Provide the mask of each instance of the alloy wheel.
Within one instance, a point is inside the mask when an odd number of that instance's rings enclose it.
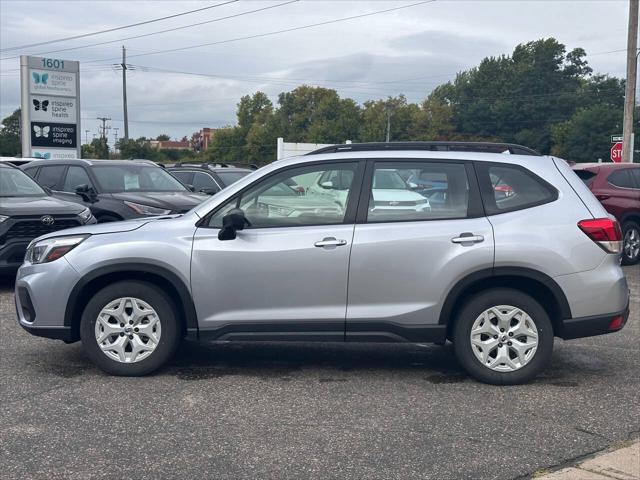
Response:
[[[141,361],[150,356],[158,345],[161,335],[161,323],[158,314],[149,304],[140,299],[131,297],[123,297],[112,301],[102,308],[95,322],[95,336],[97,344],[103,353],[111,359],[123,363],[133,363]]]
[[[497,372],[509,372],[517,370],[525,366],[534,358],[538,345],[538,330],[534,321],[527,313],[520,308],[508,305],[499,305],[487,309],[478,316],[471,329],[470,337],[472,349],[476,358],[486,367]]]
[[[635,228],[631,228],[626,231],[623,242],[624,255],[631,261],[635,261],[635,260],[640,254],[640,232]]]

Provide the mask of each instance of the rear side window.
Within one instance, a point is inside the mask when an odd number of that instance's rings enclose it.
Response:
[[[607,179],[609,183],[615,186],[623,188],[635,188],[634,180],[632,176],[631,169],[621,169],[615,171],[609,175]]]
[[[481,180],[483,198],[486,214],[491,215],[529,208],[551,202],[557,199],[557,191],[549,184],[531,172],[522,167],[514,165],[478,163]]]
[[[469,184],[465,165],[457,163],[422,162],[401,163],[397,162],[382,162],[376,163],[369,195],[369,202],[366,221],[372,223],[381,222],[437,220],[466,218],[469,213]]]
[[[596,173],[591,171],[585,170],[575,170],[576,175],[588,186],[591,186],[596,176]]]
[[[636,168],[630,169],[632,175],[635,179],[636,188],[640,188],[640,167]]]
[[[62,179],[62,175],[66,166],[60,165],[58,166],[45,166],[41,168],[38,174],[37,180],[40,185],[50,188],[53,190],[61,190]]]

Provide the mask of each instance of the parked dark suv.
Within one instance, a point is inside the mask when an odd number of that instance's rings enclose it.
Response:
[[[622,226],[623,236],[623,243],[622,262],[626,265],[637,264],[640,260],[640,164],[605,164],[591,163],[589,164],[576,164],[573,168],[575,172],[586,184],[609,213],[615,216]]]
[[[121,160],[49,160],[33,161],[21,168],[42,185],[51,189],[58,198],[82,204],[90,208],[99,223],[127,219],[186,212],[206,199],[204,194],[192,192],[164,169],[154,165],[147,161]]]
[[[234,183],[253,171],[252,169],[236,167],[225,164],[213,164],[209,163],[197,164],[177,164],[166,169],[184,184],[193,186],[196,191],[212,195]]]
[[[26,249],[30,241],[39,236],[67,228],[75,227],[96,222],[89,209],[73,203],[67,202],[54,198],[44,189],[18,168],[8,163],[0,162],[0,274],[15,272],[23,261]]]

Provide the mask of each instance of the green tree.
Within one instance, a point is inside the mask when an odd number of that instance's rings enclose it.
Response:
[[[570,120],[558,124],[553,127],[552,131],[554,146],[551,153],[565,159],[580,162],[593,162],[599,159],[608,160],[611,146],[610,135],[621,133],[623,113],[621,109],[615,109],[605,105],[601,104],[579,110]]]
[[[109,159],[109,148],[106,139],[100,138],[94,138],[90,144],[84,144],[81,148],[81,152],[82,158],[101,159]]]
[[[21,110],[17,109],[13,113],[2,120],[0,130],[0,156],[21,156],[21,128],[20,124],[21,120]]]
[[[157,141],[169,141],[171,137],[167,134],[161,133],[163,134],[158,135],[156,138]]]

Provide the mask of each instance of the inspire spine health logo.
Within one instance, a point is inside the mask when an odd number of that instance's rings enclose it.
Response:
[[[36,111],[43,110],[41,111],[46,112],[48,108],[49,102],[48,100],[39,101],[39,100],[34,99],[32,100],[35,110]]]
[[[35,84],[38,85],[38,84],[47,85],[48,80],[49,76],[47,73],[42,73],[32,72],[33,79]]]

